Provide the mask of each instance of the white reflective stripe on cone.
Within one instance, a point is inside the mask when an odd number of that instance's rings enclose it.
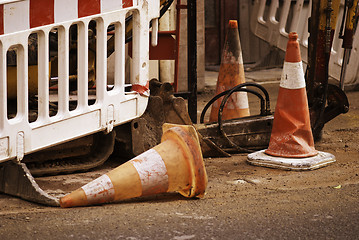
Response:
[[[305,88],[305,85],[303,67],[302,62],[288,62],[284,61],[283,69],[280,83],[280,87],[287,89],[296,89]]]
[[[100,177],[82,187],[83,191],[84,191],[87,197],[87,200],[89,204],[98,203],[99,201],[97,200],[101,200],[101,202],[107,202],[113,200],[114,194],[115,194],[115,190],[112,182],[110,178],[105,174]]]
[[[236,92],[231,95],[231,96],[227,101],[227,103],[226,108],[231,110],[240,109],[248,109],[249,107],[248,101],[247,92]]]
[[[136,169],[139,175],[141,181],[142,187],[142,195],[165,192],[168,190],[168,184],[169,186],[167,171],[166,167],[162,158],[158,152],[154,149],[150,149],[130,161]]]

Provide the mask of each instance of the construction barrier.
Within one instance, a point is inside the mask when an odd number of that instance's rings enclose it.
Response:
[[[159,17],[159,0],[20,0],[0,1],[0,145],[0,162],[15,158],[19,161],[27,154],[90,134],[101,131],[111,132],[113,128],[140,116],[146,108],[149,94],[147,87],[149,61],[148,57],[149,43],[149,23]],[[130,83],[125,84],[125,19],[131,13],[133,20],[133,60]],[[107,32],[111,26],[115,37],[115,80],[112,86],[107,85]],[[30,96],[37,98],[35,120],[30,120],[33,113],[30,109]],[[57,78],[56,94],[50,94],[50,77]],[[70,72],[74,66],[76,75],[76,85],[72,86]],[[58,75],[53,77],[55,70],[52,55],[53,51],[57,51],[56,64]],[[70,52],[74,43],[76,48],[74,61]],[[56,112],[52,113],[50,108],[56,105]],[[91,94],[89,88],[92,84],[95,88]],[[94,62],[88,60],[95,53]],[[53,37],[57,38],[55,47]],[[76,91],[69,93],[74,87]],[[12,93],[15,99],[10,99]],[[36,44],[29,43],[36,40]],[[15,89],[11,94],[11,87]],[[95,70],[90,73],[91,67]],[[93,43],[93,48],[88,47]],[[95,80],[91,83],[90,78]]]
[[[269,5],[267,0],[255,0],[253,10],[251,14],[251,20],[250,24],[252,32],[257,36],[267,42],[271,45],[285,51],[289,32],[297,32],[302,55],[302,59],[305,64],[308,60],[308,39],[309,35],[308,30],[308,19],[311,14],[311,8],[312,0],[283,0],[285,1],[271,0]],[[329,64],[329,75],[339,81],[341,72],[341,68],[343,61],[343,54],[342,41],[339,37],[340,26],[344,11],[344,1],[341,1],[339,12],[337,19]],[[345,85],[347,86],[359,84],[359,74],[357,70],[359,67],[359,51],[351,51],[350,59],[347,68],[345,78]],[[359,48],[359,32],[357,31],[354,36],[353,45],[353,49]]]

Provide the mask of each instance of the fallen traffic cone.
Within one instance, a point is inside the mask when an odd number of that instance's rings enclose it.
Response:
[[[289,36],[283,69],[275,112],[270,142],[268,149],[253,153],[248,155],[248,162],[257,165],[294,170],[306,170],[319,168],[335,161],[335,157],[331,154],[317,151],[315,150],[313,137],[310,124],[310,120],[303,69],[300,53],[299,45],[297,41],[298,35],[292,32]]]
[[[216,94],[219,94],[236,86],[240,84],[245,82],[244,68],[243,63],[241,47],[240,42],[238,29],[238,25],[236,20],[230,20],[228,30],[222,55],[221,65],[220,66],[216,89]],[[224,107],[222,115],[222,119],[225,120],[238,118],[248,116],[250,115],[248,101],[247,92],[236,92],[231,95]],[[222,101],[223,96],[213,103],[209,119],[210,122],[214,122],[218,121],[218,113],[220,105]]]
[[[178,192],[186,197],[203,197],[207,184],[207,176],[204,164],[197,134],[193,126],[182,125],[164,124],[164,132],[161,143],[153,148],[143,153],[129,161],[60,199],[60,207],[70,207],[90,205],[103,203],[168,192]]]

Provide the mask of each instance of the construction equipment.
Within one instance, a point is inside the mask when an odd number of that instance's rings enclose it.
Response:
[[[353,40],[354,34],[356,31],[356,29],[358,21],[358,15],[357,17],[358,11],[358,1],[354,0],[347,0],[345,1],[344,12],[342,22],[340,29],[339,38],[343,39],[342,47],[344,50],[342,67],[339,81],[339,85],[342,90],[344,90],[344,82],[346,73],[346,69],[349,62],[351,50],[353,46]],[[343,30],[344,28],[344,32],[343,34]]]
[[[306,76],[308,101],[309,105],[313,135],[315,139],[321,139],[321,132],[325,123],[342,113],[346,113],[349,109],[349,103],[347,97],[340,87],[329,83],[329,64],[332,46],[338,13],[339,13],[340,1],[332,1],[318,1],[312,3],[312,15],[310,19],[308,54],[309,59]],[[346,13],[352,15],[351,11]]]
[[[31,175],[55,174],[86,170],[102,164],[112,152],[115,144],[130,156],[135,156],[159,144],[162,135],[161,126],[166,122],[191,125],[195,121],[193,116],[189,117],[184,99],[174,96],[172,86],[153,80],[148,85],[148,59],[149,27],[152,20],[152,43],[156,42],[157,17],[170,5],[173,0],[161,0],[161,6],[158,0],[118,1],[105,1],[91,9],[83,8],[75,4],[77,11],[67,11],[60,6],[36,6],[36,0],[8,1],[0,9],[5,9],[4,26],[0,26],[0,69],[2,73],[0,77],[0,191],[30,200],[51,205],[59,205],[58,200],[40,190]],[[269,142],[273,119],[271,112],[268,93],[262,86],[252,83],[243,83],[214,97],[204,109],[203,116],[211,103],[223,96],[219,110],[217,123],[205,124],[201,115],[201,124],[196,125],[199,135],[199,139],[204,156],[228,156],[232,152],[248,152],[265,148]],[[312,124],[319,133],[325,123],[339,114],[348,110],[348,104],[344,93],[328,84],[328,90],[317,92],[325,82],[312,86],[311,81],[318,82],[308,71],[307,78],[308,91],[311,105]],[[232,120],[222,121],[222,111],[231,94],[238,91],[257,95],[261,107],[259,115]],[[16,73],[16,99],[7,99],[7,65],[12,57]],[[133,70],[131,74],[130,84],[124,82],[125,64],[124,59],[125,45],[132,38]],[[310,36],[316,36],[314,31],[320,20],[319,16],[327,6],[325,1],[321,1],[319,7],[313,3]],[[114,53],[116,64],[114,84],[107,84],[106,58]],[[33,56],[37,65],[37,87],[30,94],[28,90],[35,83],[28,83],[29,70],[27,66],[32,60],[29,56]],[[46,13],[45,21],[29,17],[31,23],[14,21],[13,17],[20,13],[29,16],[41,16]],[[314,38],[310,38],[309,52],[318,52],[326,50],[314,44]],[[196,58],[191,56],[189,66],[196,65]],[[196,92],[196,85],[193,85],[190,95]],[[196,77],[196,71],[191,71],[191,78]],[[310,71],[315,67],[308,62]],[[193,103],[192,99],[188,106],[193,109]],[[311,54],[310,61],[317,61]],[[292,1],[284,1],[285,6]],[[149,97],[148,87],[152,91]],[[36,43],[29,44],[30,39]]]

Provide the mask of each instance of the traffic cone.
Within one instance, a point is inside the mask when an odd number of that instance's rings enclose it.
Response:
[[[133,198],[141,196],[152,195],[167,192],[178,192],[186,197],[203,197],[207,184],[207,176],[204,164],[197,134],[193,126],[185,125],[181,125],[165,124],[161,143],[153,148],[145,152],[80,188],[60,199],[60,207],[71,207],[97,204]]]
[[[241,47],[240,42],[238,29],[238,25],[236,20],[231,20],[230,19],[224,47],[222,54],[222,58],[216,88],[216,93],[217,95],[236,86],[245,82],[244,68],[243,63]],[[231,95],[224,107],[222,115],[222,119],[225,120],[238,118],[248,116],[250,115],[248,101],[247,92],[236,92]],[[214,122],[218,121],[218,113],[220,105],[222,101],[223,96],[213,103],[209,119],[209,122]]]
[[[280,85],[270,141],[268,149],[253,153],[248,155],[248,162],[257,165],[280,168],[291,170],[306,170],[319,168],[335,161],[335,157],[331,154],[322,152],[315,150],[313,137],[310,124],[310,120],[303,69],[300,53],[299,43],[297,41],[298,35],[292,31],[289,36],[281,80]]]

